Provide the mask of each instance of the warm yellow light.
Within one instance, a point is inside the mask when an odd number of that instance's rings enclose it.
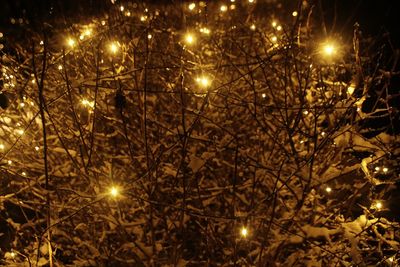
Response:
[[[350,95],[352,95],[354,92],[355,88],[353,86],[349,86],[347,89],[347,93]]]
[[[266,96],[266,94],[264,93],[262,93],[262,98],[265,98]]]
[[[85,29],[86,30],[82,33],[84,34],[82,35],[89,36],[92,34],[92,30],[89,28]]]
[[[118,188],[114,186],[110,188],[109,193],[112,197],[117,197],[119,194],[120,193]]]
[[[16,253],[13,251],[10,252],[10,257],[13,258],[17,257],[16,256]]]
[[[256,29],[256,25],[254,24],[253,23],[250,27],[250,29],[254,31]]]
[[[109,49],[111,53],[116,54],[118,51],[118,44],[116,42],[112,42],[109,46]]]
[[[380,169],[380,167],[378,165],[376,168],[375,166],[375,171],[379,171]]]
[[[240,232],[241,236],[245,238],[246,236],[247,238],[248,232],[247,228],[243,227],[242,227]]]
[[[35,146],[35,150],[38,151],[39,151],[40,147],[39,146]]]
[[[149,39],[153,38],[152,37],[151,33],[150,35],[149,33],[147,37],[149,38],[147,39]]]
[[[388,172],[389,169],[386,167],[384,167],[383,170],[383,172],[386,172],[384,173]]]
[[[4,150],[5,148],[4,144],[1,144],[0,142],[0,150]]]
[[[220,9],[221,11],[222,12],[226,12],[227,10],[228,9],[226,5],[221,5]]]
[[[196,4],[194,3],[190,3],[188,7],[190,9],[188,10],[193,10],[196,6]]]
[[[279,25],[276,27],[277,31],[281,31],[282,30],[282,26]]]
[[[24,130],[20,129],[18,129],[16,130],[17,134],[22,135],[24,134]]]
[[[297,11],[293,11],[292,14],[293,18],[294,17],[298,16],[298,12]]]
[[[90,101],[86,99],[82,99],[81,101],[82,105],[92,108],[94,108],[94,103],[95,105],[94,101]]]
[[[12,160],[8,160],[7,164],[8,163],[10,165],[12,165]]]
[[[195,42],[195,38],[192,34],[188,33],[189,34],[186,34],[185,38],[185,42],[190,45],[194,43]]]
[[[236,5],[232,4],[231,3],[230,8],[231,10],[235,10],[236,9]]]
[[[75,40],[71,38],[68,38],[67,41],[68,46],[73,47],[75,46]]]
[[[253,0],[248,0],[249,3],[253,3],[255,1]]]
[[[326,189],[325,189],[327,193],[333,192],[331,191],[333,190],[329,187],[326,187]]]
[[[208,28],[204,27],[202,28],[200,28],[200,32],[206,34],[210,34],[210,30]]]
[[[141,16],[140,19],[142,22],[146,21],[147,20],[147,16]]]
[[[209,81],[208,77],[202,76],[203,77],[198,77],[196,80],[197,82],[200,86],[205,88],[209,86],[210,84],[210,79]]]
[[[323,47],[323,53],[327,56],[333,56],[335,54],[336,50],[335,46],[331,43],[326,43]]]
[[[277,22],[275,21],[273,21],[271,25],[273,25],[271,26],[275,28],[277,26]]]
[[[377,201],[375,205],[375,206],[377,209],[381,209],[383,206],[381,202],[379,201]]]
[[[276,36],[272,36],[271,38],[271,42],[276,43],[277,41],[277,37]]]
[[[21,174],[22,176],[26,176],[26,172],[22,172]]]

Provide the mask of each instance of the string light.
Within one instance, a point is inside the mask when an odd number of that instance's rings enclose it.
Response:
[[[188,10],[193,10],[196,6],[196,4],[194,3],[190,3],[188,7],[190,9]]]
[[[353,86],[349,86],[347,89],[347,93],[350,95],[352,95],[354,92],[355,88]]]
[[[277,22],[275,21],[273,21],[271,25],[273,25],[271,26],[275,28],[277,26]]]
[[[272,36],[271,38],[271,42],[276,43],[277,41],[277,36]]]
[[[187,34],[186,34],[184,39],[186,43],[186,44],[190,45],[194,44],[195,40],[195,38],[193,34],[189,33]]]
[[[388,172],[389,169],[386,167],[385,167],[382,169],[384,173]]]
[[[325,189],[327,193],[331,193],[332,192],[332,188],[330,187],[326,187],[326,189]]]
[[[40,147],[39,146],[35,146],[35,150],[38,151],[39,151]]]
[[[75,40],[71,38],[68,38],[67,41],[68,47],[69,45],[72,49],[75,45]]]
[[[298,16],[298,12],[297,11],[293,11],[292,14],[293,17],[297,17]]]
[[[147,37],[149,38],[147,39],[149,39],[153,38],[152,37],[151,33],[150,35],[149,33]]]
[[[281,31],[282,30],[282,26],[278,25],[276,28],[277,31]]]
[[[26,172],[22,172],[21,174],[22,176],[26,176],[27,175]]]
[[[210,30],[208,28],[204,27],[202,28],[200,28],[199,32],[200,30],[200,32],[208,35],[209,33],[210,35]]]
[[[322,52],[326,57],[330,57],[334,56],[337,52],[337,51],[336,47],[334,43],[330,41],[326,41],[322,46]]]
[[[62,65],[58,65],[58,70],[62,70],[63,69]]]
[[[374,201],[371,206],[371,209],[381,210],[383,208],[383,204],[382,202],[377,200],[378,201]]]
[[[12,165],[13,161],[12,163],[12,160],[9,160],[7,161],[8,165]]]
[[[141,16],[140,19],[142,22],[146,21],[147,20],[147,16]]]
[[[265,98],[266,96],[266,94],[264,93],[262,93],[262,98]]]
[[[114,196],[114,198],[119,196],[120,192],[119,188],[115,186],[112,186],[109,191],[109,193],[113,198]]]
[[[196,80],[196,81],[201,87],[205,88],[209,87],[210,83],[210,82],[209,78],[205,76],[200,76],[202,77],[198,77]]]
[[[227,7],[226,5],[221,5],[220,10],[222,12],[226,12],[228,8]]]
[[[248,231],[246,227],[242,227],[240,231],[241,236],[244,238],[246,238],[248,234]]]
[[[0,150],[4,150],[5,149],[5,145],[1,143],[0,144]]]
[[[250,27],[251,30],[254,31],[255,31],[256,27],[255,23],[254,25],[253,23]]]
[[[378,166],[376,166],[375,169],[375,171],[380,171],[380,167]]]
[[[249,3],[253,3],[255,1],[253,0],[248,0]]]
[[[112,54],[116,54],[118,51],[118,43],[114,42],[113,42],[109,44],[109,50]]]

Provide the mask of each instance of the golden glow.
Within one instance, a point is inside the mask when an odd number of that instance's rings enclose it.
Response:
[[[16,257],[16,253],[13,251],[11,251],[10,254],[11,258],[15,258]]]
[[[63,69],[62,65],[58,65],[58,70],[62,70]]]
[[[381,168],[377,166],[376,168],[375,166],[375,171],[379,171],[380,169]]]
[[[222,12],[226,12],[228,8],[227,7],[226,5],[221,5],[220,10]]]
[[[266,96],[266,94],[264,93],[262,93],[262,98],[265,98]]]
[[[120,6],[120,11],[123,12],[124,10],[124,6]]]
[[[354,92],[355,88],[353,86],[349,86],[347,89],[347,93],[350,95],[352,95]]]
[[[245,238],[247,237],[248,233],[248,231],[246,227],[242,227],[240,231],[241,236]]]
[[[72,47],[71,48],[75,46],[75,40],[71,38],[68,38],[67,41],[68,46]]]
[[[82,99],[81,101],[82,105],[92,108],[94,108],[94,103],[95,105],[94,101],[90,101],[86,99]]]
[[[147,16],[141,16],[140,19],[142,22],[146,21],[147,20]]]
[[[22,135],[24,134],[24,130],[20,129],[18,129],[16,130],[17,134]]]
[[[193,34],[188,33],[188,34],[185,35],[185,42],[189,45],[190,45],[194,44],[195,40],[195,38]]]
[[[153,38],[152,37],[151,33],[150,35],[149,33],[147,37],[149,38],[147,39],[149,39]]]
[[[381,209],[383,206],[381,202],[379,201],[378,201],[375,206],[376,206],[377,209]]]
[[[383,170],[383,172],[386,172],[384,173],[388,172],[389,169],[386,167],[384,167]]]
[[[250,27],[250,29],[254,31],[256,29],[256,25],[254,24],[253,23]]]
[[[8,160],[9,161],[7,162],[10,166],[12,164],[12,160]]]
[[[4,144],[1,144],[0,142],[0,150],[4,150],[5,148]]]
[[[210,83],[210,81],[208,77],[204,76],[200,77],[199,76],[196,80],[196,81],[201,87],[205,88],[209,87]]]
[[[336,54],[337,50],[335,44],[331,42],[325,42],[322,47],[322,52],[325,56],[330,57],[334,56]]]
[[[120,192],[120,191],[117,187],[113,186],[112,186],[109,191],[109,193],[112,197],[116,197],[119,196]]]
[[[276,36],[272,36],[271,38],[271,42],[276,43],[277,41],[277,37]]]
[[[118,43],[114,42],[113,42],[111,43],[110,43],[109,47],[109,51],[114,54],[116,54],[118,51]]]
[[[208,35],[209,33],[210,35],[210,30],[208,28],[204,27],[202,28],[200,28],[200,32]]]
[[[38,151],[39,151],[40,147],[39,146],[35,146],[35,150]]]
[[[27,175],[26,172],[22,172],[21,174],[22,176],[26,176]]]
[[[297,11],[293,11],[292,14],[293,17],[297,17],[298,16],[298,12]]]
[[[253,3],[255,1],[253,0],[248,0],[249,3]]]
[[[333,190],[329,187],[326,187],[326,189],[325,189],[327,193],[333,192],[331,191]]]
[[[190,3],[188,7],[190,9],[188,10],[193,10],[196,6],[196,4],[194,3]]]
[[[273,25],[271,26],[275,28],[277,26],[277,22],[275,21],[273,21],[271,25]]]
[[[282,30],[282,26],[278,25],[276,28],[277,31],[281,31]]]

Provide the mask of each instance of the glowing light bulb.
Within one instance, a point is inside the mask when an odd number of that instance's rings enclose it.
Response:
[[[62,65],[58,65],[58,70],[62,70],[63,68],[63,66]]]
[[[111,44],[110,42],[109,48],[110,52],[114,54],[116,54],[118,51],[118,44],[116,42],[112,42]]]
[[[21,174],[22,176],[26,176],[27,175],[26,172],[22,172]]]
[[[140,19],[142,22],[146,21],[147,20],[147,16],[141,16]]]
[[[71,38],[68,38],[67,41],[68,46],[72,47],[71,48],[75,46],[75,40]]]
[[[273,21],[271,25],[273,25],[271,26],[275,28],[277,26],[277,22],[275,21]]]
[[[253,23],[250,27],[251,30],[255,31],[256,27],[255,23],[254,25]]]
[[[190,9],[188,10],[193,10],[196,6],[196,4],[194,3],[190,3],[188,7]]]
[[[266,94],[264,93],[262,93],[262,98],[265,98],[266,96]]]
[[[382,209],[383,205],[380,201],[377,201],[375,205],[376,208],[378,209]]]
[[[293,17],[297,17],[298,16],[298,12],[297,11],[293,11],[292,14]]]
[[[207,77],[203,76],[202,77],[198,77],[196,80],[197,82],[200,86],[205,88],[209,86],[210,85],[210,81]]]
[[[220,8],[221,13],[222,12],[226,12],[228,8],[227,7],[226,5],[221,5]]]
[[[248,231],[246,227],[242,227],[240,231],[241,236],[245,238],[247,237],[248,233]]]
[[[271,42],[276,43],[277,41],[277,36],[272,36],[271,38]]]
[[[112,197],[117,197],[120,193],[118,188],[114,186],[110,188],[109,193]]]
[[[16,253],[13,251],[10,252],[10,257],[13,258],[17,257],[16,256]]]
[[[325,189],[327,193],[328,193],[332,192],[332,188],[328,187],[325,188],[327,189]]]
[[[386,167],[384,167],[383,170],[383,172],[386,172],[384,173],[388,172],[389,169]]]
[[[23,103],[22,101],[20,104],[20,107],[24,107],[25,105],[24,101]]]
[[[20,129],[18,129],[16,130],[17,134],[22,135],[24,134],[24,130]]]
[[[380,167],[378,165],[376,168],[375,166],[375,171],[380,171]]]
[[[12,165],[12,160],[9,160],[7,161],[8,165]]]
[[[124,6],[120,6],[120,11],[123,12],[124,10]]]
[[[230,8],[231,10],[235,10],[236,9],[236,5],[232,4],[231,3]]]
[[[325,56],[330,57],[334,56],[336,53],[336,48],[334,44],[335,43],[329,42],[325,42],[322,47],[322,52]]]
[[[248,0],[249,3],[253,3],[255,1],[253,0]]]
[[[276,28],[277,31],[281,31],[282,30],[282,26],[278,25]]]
[[[1,144],[0,142],[0,150],[4,150],[5,148],[4,144]]]
[[[185,38],[185,42],[190,45],[194,43],[195,42],[195,38],[192,34],[188,33],[189,34],[186,34]]]
[[[39,146],[35,146],[35,150],[38,151],[39,151],[40,147]]]
[[[152,37],[151,33],[150,35],[149,33],[147,37],[149,38],[147,39],[149,39],[153,38]]]

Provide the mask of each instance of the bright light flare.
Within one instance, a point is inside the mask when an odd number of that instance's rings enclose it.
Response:
[[[211,82],[210,82],[209,78],[205,76],[201,76],[202,77],[198,77],[196,80],[196,81],[201,87],[205,88],[209,87]]]
[[[90,101],[86,99],[82,99],[81,102],[81,104],[90,108],[94,108],[94,103],[95,105],[94,101]]]
[[[114,198],[119,196],[120,195],[120,191],[119,188],[115,187],[117,186],[112,186],[109,191],[109,193],[113,198],[114,196]]]
[[[189,33],[187,34],[186,34],[184,39],[186,43],[186,44],[191,45],[195,43],[195,38],[193,34]]]
[[[76,43],[74,39],[72,38],[68,38],[67,41],[67,45],[72,48],[74,47]]]
[[[241,236],[244,238],[246,238],[248,235],[248,231],[246,227],[242,227],[240,231]]]
[[[114,42],[110,43],[109,47],[109,51],[113,54],[116,54],[118,52],[119,48],[118,43]]]
[[[194,3],[190,3],[188,7],[190,9],[188,10],[193,10],[196,6],[196,4]]]

